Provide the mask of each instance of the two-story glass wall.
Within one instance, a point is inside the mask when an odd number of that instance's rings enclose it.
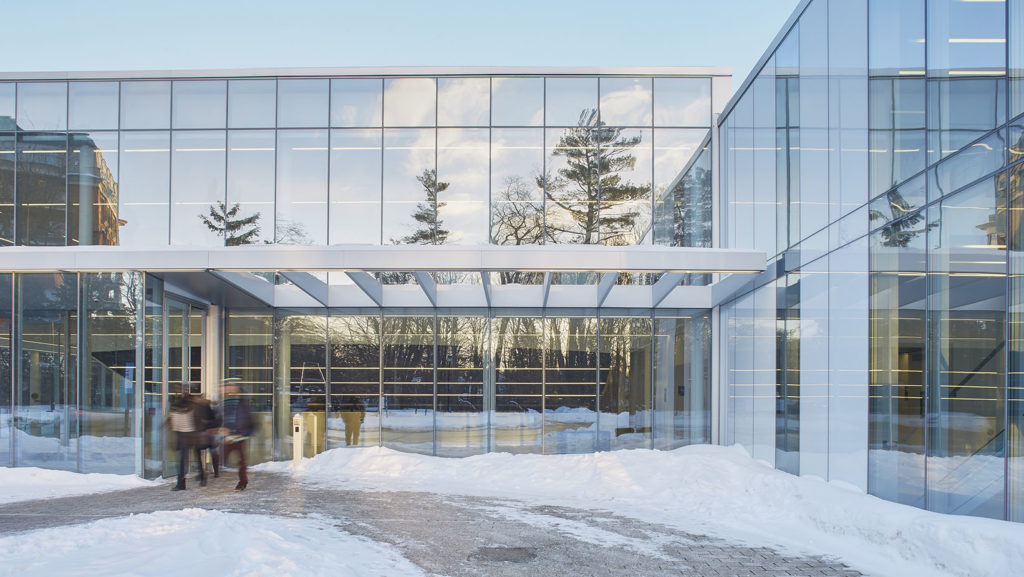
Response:
[[[774,258],[752,291],[722,306],[723,380],[723,440],[742,444],[761,459],[774,452],[776,466],[789,472],[848,482],[883,498],[940,512],[1021,520],[1021,439],[1015,315],[1024,296],[1015,282],[1017,171],[1021,133],[1012,97],[1024,28],[1021,2],[946,0],[808,0],[801,3],[779,41],[773,45],[722,116],[721,203],[723,246],[765,249]],[[771,223],[747,207],[775,203],[777,218]],[[775,395],[757,386],[760,374],[775,373]],[[774,319],[774,357],[744,343],[773,347],[767,336]],[[758,232],[774,225],[776,234]]]

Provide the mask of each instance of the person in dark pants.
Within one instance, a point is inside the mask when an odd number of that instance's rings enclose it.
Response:
[[[205,416],[202,403],[198,403],[190,392],[190,387],[186,384],[182,384],[180,390],[180,395],[171,408],[167,423],[175,433],[176,447],[179,453],[177,482],[172,491],[186,490],[185,476],[189,465],[190,453],[194,450],[200,465],[199,470],[200,486],[206,486],[205,468],[202,461],[201,449],[204,420]]]
[[[365,418],[365,407],[359,399],[350,395],[345,398],[340,408],[340,413],[345,426],[345,430],[346,446],[359,445],[359,437],[361,426]]]
[[[241,395],[241,391],[237,379],[226,379],[224,386],[224,399],[222,405],[222,423],[225,436],[224,441],[223,463],[227,463],[233,453],[237,452],[239,456],[239,480],[235,488],[236,491],[243,491],[248,485],[246,452],[248,439],[253,431],[253,424],[250,405],[247,399]]]

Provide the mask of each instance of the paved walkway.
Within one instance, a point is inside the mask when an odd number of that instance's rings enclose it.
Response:
[[[429,574],[451,577],[669,576],[857,576],[862,575],[835,561],[819,557],[790,557],[766,548],[753,548],[601,512],[561,507],[533,506],[503,500],[402,492],[329,491],[296,483],[285,474],[252,473],[248,490],[234,494],[235,476],[229,471],[203,489],[191,481],[188,491],[171,492],[168,485],[70,498],[40,500],[0,505],[0,535],[35,529],[88,522],[100,518],[194,507],[241,513],[255,513],[294,516],[316,514],[335,519],[338,528],[393,545]]]

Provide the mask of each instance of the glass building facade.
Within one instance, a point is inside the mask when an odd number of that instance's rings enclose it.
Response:
[[[849,483],[882,498],[934,511],[1024,521],[1024,398],[1021,393],[1021,221],[1022,55],[1024,51],[1024,3],[1017,0],[812,0],[803,2],[721,117],[721,245],[762,250],[769,256],[768,270],[720,308],[720,407],[723,443],[738,443],[783,471]]]
[[[305,455],[345,445],[348,407],[366,408],[358,443],[449,457],[489,452],[570,453],[708,443],[737,444],[783,471],[845,483],[881,498],[939,512],[1024,521],[1024,232],[1020,217],[1024,208],[1024,0],[803,0],[732,99],[730,78],[712,69],[636,69],[608,71],[389,70],[208,77],[201,75],[0,78],[0,245],[0,340],[0,464],[161,475],[176,467],[160,424],[179,384],[216,397],[220,377],[240,377],[261,425],[251,448],[257,461],[288,458],[294,449],[293,420],[302,421]],[[39,265],[37,253],[64,264]]]
[[[258,420],[251,461],[291,458],[294,417],[303,422],[306,455],[346,445],[345,414],[356,402],[366,409],[357,444],[453,457],[487,452],[572,453],[639,447],[668,448],[711,441],[711,307],[650,298],[655,285],[710,291],[710,274],[527,268],[475,272],[458,269],[315,270],[229,272],[163,265],[176,251],[296,248],[376,247],[602,245],[606,247],[712,247],[711,125],[732,91],[728,75],[715,69],[672,68],[589,74],[584,71],[529,74],[474,70],[311,74],[153,77],[142,74],[0,80],[0,464],[160,476],[174,474],[176,453],[161,425],[181,385],[216,399],[222,377],[239,377]],[[3,258],[27,247],[63,247],[68,254],[106,254],[121,249],[153,250],[146,266],[23,268]]]

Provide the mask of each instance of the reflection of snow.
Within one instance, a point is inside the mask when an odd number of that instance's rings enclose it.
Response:
[[[924,493],[925,471],[927,466],[927,489],[930,508],[944,512],[1002,518],[1005,458],[989,455],[938,457],[900,451],[879,449],[869,451],[870,468],[876,481],[876,491],[888,498],[894,498],[901,493],[908,495]],[[924,504],[919,502],[914,504],[919,506]]]
[[[134,473],[136,451],[141,450],[141,439],[137,437],[93,436],[69,437],[65,442],[58,436],[41,436],[33,435],[16,428],[14,434],[15,447],[20,459],[36,464],[49,461],[80,461],[83,470],[91,472],[118,473]]]

